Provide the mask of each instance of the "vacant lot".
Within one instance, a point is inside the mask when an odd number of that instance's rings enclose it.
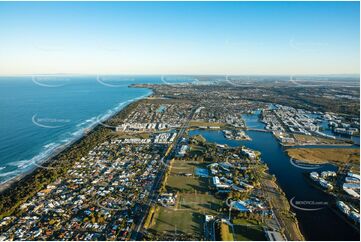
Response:
[[[176,160],[175,160],[172,163],[171,175],[182,175],[186,173],[193,174],[195,169],[199,162],[197,161]]]
[[[313,164],[330,163],[334,163],[338,165],[343,165],[349,163],[356,164],[360,164],[360,158],[359,149],[347,148],[292,148],[286,150],[289,156],[297,160],[307,163]]]
[[[313,136],[307,135],[297,134],[295,134],[293,135],[296,141],[297,142],[303,144],[326,144],[324,145],[331,144],[347,144],[345,141],[334,139],[325,138]]]

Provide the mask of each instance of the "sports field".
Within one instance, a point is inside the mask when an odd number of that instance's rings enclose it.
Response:
[[[155,225],[151,228],[161,233],[165,232],[170,233],[182,233],[191,235],[199,240],[203,238],[203,230],[205,215],[217,215],[219,209],[223,203],[223,201],[208,193],[209,179],[204,177],[197,177],[194,172],[195,168],[204,168],[206,164],[196,161],[175,160],[173,163],[170,175],[167,181],[167,191],[171,191],[178,192],[178,195],[176,205],[172,207],[160,207],[159,211],[156,215],[155,220]],[[190,176],[185,176],[184,173],[193,174]]]

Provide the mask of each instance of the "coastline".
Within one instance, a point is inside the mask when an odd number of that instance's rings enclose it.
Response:
[[[19,174],[0,184],[0,194],[10,187],[15,183],[20,181],[27,176],[30,175],[38,169],[40,169],[48,163],[52,161],[52,160],[63,152],[65,152],[73,145],[78,142],[85,137],[88,132],[83,132],[82,134],[76,137],[72,140],[70,141],[66,144],[61,145],[55,149],[55,152],[44,158],[40,160],[39,165],[38,162],[31,162],[32,166],[27,170]],[[90,127],[89,129],[91,129],[88,131],[91,131],[98,125],[94,125],[94,127]]]
[[[43,158],[37,162],[32,162],[31,167],[23,172],[7,180],[0,184],[0,196],[9,189],[16,186],[20,182],[30,176],[34,173],[39,169],[43,169],[49,165],[59,156],[69,151],[75,144],[79,143],[89,134],[94,131],[100,126],[105,126],[101,123],[111,120],[114,117],[121,114],[123,111],[127,110],[129,106],[145,99],[154,94],[154,91],[150,88],[141,87],[141,88],[148,89],[149,93],[133,99],[124,102],[122,102],[126,104],[118,110],[115,111],[104,118],[98,119],[88,127],[84,128],[82,133],[78,136],[75,137],[67,143],[63,144],[58,147],[49,155]],[[139,88],[129,84],[128,88]],[[104,112],[107,113],[110,109]],[[120,105],[121,103],[117,104]]]
[[[87,137],[92,135],[93,132],[98,134],[106,139],[108,139],[112,133],[111,130],[113,126],[106,124],[113,124],[110,122],[114,122],[113,118],[120,120],[128,114],[128,112],[132,110],[132,104],[138,105],[137,103],[143,102],[143,101],[147,102],[147,100],[151,99],[150,95],[154,94],[154,92],[151,92],[151,94],[147,95],[147,98],[144,97],[140,97],[132,102],[131,102],[124,106],[119,110],[108,116],[101,121],[96,123],[89,132],[83,133],[79,139],[72,144],[70,144],[66,147],[62,147],[65,149],[56,154],[54,153],[51,158],[49,158],[45,161],[44,161],[43,165],[51,165],[53,164],[52,159],[57,158],[57,156],[61,156],[63,153],[72,152],[72,148],[77,149],[83,146],[87,146],[89,147],[89,142],[84,144],[81,142],[84,140],[88,140]],[[295,236],[298,237],[302,237],[303,231],[301,232],[302,228],[300,228],[299,223],[296,216],[295,220],[289,223],[287,218],[283,224],[290,227],[290,231],[296,231],[295,234],[291,232],[289,237]],[[23,177],[16,181],[14,181],[14,187],[18,187],[22,185],[22,180],[26,180],[29,182],[36,183],[36,180],[32,181],[33,175],[38,170],[42,170],[41,176],[48,172],[44,169],[36,169],[40,167],[35,167],[35,172],[34,170],[28,174],[23,174],[22,173]],[[281,186],[276,179],[275,184],[276,190],[280,189],[280,197],[283,203],[287,203],[288,205],[288,200],[281,187]],[[90,144],[91,145],[102,142],[102,139],[94,139],[90,138],[90,140],[94,140],[94,142]],[[287,211],[290,215],[289,220],[292,216],[292,210]],[[20,198],[18,202],[23,202],[25,199]],[[28,198],[33,195],[25,193]],[[9,189],[10,192],[16,192],[16,190]],[[64,163],[65,167],[64,169],[67,169],[67,163]],[[81,158],[81,151],[74,151],[79,153]],[[278,207],[280,203],[277,203],[277,199],[275,203]],[[152,91],[156,91],[156,87],[155,89],[147,88],[152,90]],[[106,133],[102,133],[102,131],[106,131]],[[64,164],[62,163],[58,163],[59,165]],[[46,183],[41,184],[46,186]],[[296,226],[291,224],[296,223]],[[33,189],[39,189],[37,187]],[[85,147],[85,152],[86,150],[87,147]],[[286,207],[285,205],[281,207]],[[9,193],[6,195],[9,196]],[[300,231],[299,234],[297,231]],[[269,174],[271,173],[266,173]]]

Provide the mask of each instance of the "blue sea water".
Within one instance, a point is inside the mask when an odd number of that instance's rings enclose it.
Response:
[[[151,90],[143,88],[130,88],[129,84],[146,83],[162,83],[160,76],[109,76],[101,78],[94,76],[47,76],[35,77],[28,76],[24,77],[0,77],[0,184],[32,168],[35,162],[39,162],[52,153],[59,147],[67,144],[83,134],[84,129],[91,128],[101,120],[113,114],[132,101],[151,94]]]

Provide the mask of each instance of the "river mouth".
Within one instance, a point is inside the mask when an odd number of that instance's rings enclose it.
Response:
[[[335,211],[334,206],[335,201],[334,197],[323,192],[312,185],[305,175],[312,171],[316,171],[320,172],[326,170],[337,171],[337,167],[330,164],[312,167],[307,166],[308,170],[293,165],[291,160],[285,152],[285,148],[280,145],[272,133],[247,130],[246,134],[251,137],[251,140],[229,140],[224,137],[222,131],[197,129],[189,131],[189,136],[202,135],[208,142],[221,144],[225,144],[231,147],[243,145],[247,147],[261,152],[261,159],[268,165],[270,173],[275,175],[280,186],[285,193],[287,198],[290,202],[291,210],[295,213],[299,223],[301,231],[307,240],[359,240],[360,236],[359,232],[348,223]],[[258,119],[258,113],[251,115],[247,115],[246,123],[248,124],[247,120],[251,120],[250,124],[252,128],[259,128],[263,129],[264,125]]]

